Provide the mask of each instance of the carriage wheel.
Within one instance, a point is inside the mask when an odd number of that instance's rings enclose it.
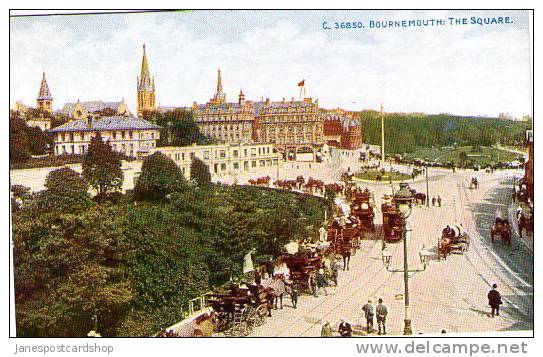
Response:
[[[242,316],[242,321],[241,325],[240,334],[239,336],[246,336],[250,334],[252,332],[255,325],[256,319],[256,310],[251,306],[247,306],[244,310]]]
[[[256,309],[253,321],[254,327],[260,326],[264,324],[267,316],[268,314],[268,310],[267,305],[268,304],[264,303],[260,305]]]

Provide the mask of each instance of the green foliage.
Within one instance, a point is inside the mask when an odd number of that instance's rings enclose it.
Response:
[[[498,143],[502,145],[519,147],[523,145],[526,130],[531,128],[531,122],[491,118],[465,117],[444,114],[432,115],[418,114],[386,113],[385,118],[385,149],[388,154],[399,154],[412,152],[421,147],[435,147],[452,146],[456,143],[460,146],[491,146]],[[369,144],[380,145],[381,141],[381,123],[380,114],[375,111],[364,111],[359,113],[361,123],[363,140]]]
[[[208,167],[200,158],[194,157],[191,162],[190,171],[191,180],[195,181],[199,187],[205,188],[211,186],[211,175]]]
[[[19,336],[85,336],[93,327],[93,315],[98,316],[98,331],[104,336],[149,336],[183,318],[182,307],[191,299],[210,290],[213,285],[225,283],[230,277],[241,275],[243,256],[251,249],[256,248],[256,260],[268,255],[278,256],[283,245],[291,240],[316,235],[315,231],[323,220],[325,204],[323,199],[289,192],[280,192],[265,188],[238,186],[227,187],[211,185],[208,190],[194,190],[186,189],[172,193],[170,201],[131,201],[129,195],[114,203],[92,204],[85,210],[74,212],[36,212],[32,203],[26,204],[13,214],[14,260],[17,332]],[[55,180],[49,183],[48,191],[60,192]],[[40,192],[27,200],[36,201],[45,192]]]
[[[152,122],[153,122],[162,127],[160,137],[157,143],[157,146],[185,146],[193,144],[204,145],[216,143],[213,139],[204,135],[200,130],[193,118],[192,111],[179,108],[174,109],[164,113],[155,111],[143,113],[143,118]]]
[[[35,127],[29,127],[25,121],[12,112],[10,119],[10,138],[9,142],[10,146],[10,164],[16,164],[28,161],[31,157],[31,155],[46,155],[53,142],[52,138],[50,137],[39,128]]]
[[[164,200],[168,194],[176,192],[182,192],[188,188],[188,184],[181,170],[172,159],[160,152],[156,152],[145,158],[142,164],[141,173],[137,180],[134,190],[135,197],[140,200]]]
[[[46,178],[45,185],[46,190],[41,192],[39,199],[41,210],[47,211],[51,210],[65,212],[76,212],[88,208],[91,202],[88,192],[88,184],[82,179],[81,175],[72,169],[64,167],[50,172]]]
[[[108,191],[121,189],[123,180],[122,163],[120,157],[112,149],[109,143],[103,142],[99,132],[91,140],[89,146],[88,151],[84,158],[82,165],[84,179],[97,191],[99,195],[107,193]]]

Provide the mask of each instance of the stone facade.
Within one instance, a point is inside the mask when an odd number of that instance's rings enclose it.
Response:
[[[194,102],[192,109],[194,119],[202,133],[219,141],[227,143],[248,143],[252,142],[253,137],[254,109],[253,102],[245,100],[245,96],[242,90],[240,90],[237,103],[230,103],[226,102],[226,96],[223,90],[221,75],[219,69],[217,79],[217,88],[214,95],[207,104],[199,104]]]
[[[208,167],[212,177],[233,176],[264,170],[269,173],[271,168],[277,169],[279,155],[271,144],[218,144],[216,145],[196,145],[181,147],[159,147],[151,150],[149,154],[151,154],[158,151],[168,156],[179,166],[186,177],[190,179],[190,167],[193,156],[201,159]]]
[[[323,132],[323,117],[319,111],[318,100],[314,102],[311,98],[306,98],[300,102],[294,100],[273,102],[268,99],[262,102],[255,103],[255,120],[254,138],[259,142],[266,142],[273,143],[277,150],[282,153],[284,158],[288,160],[296,160],[302,153],[306,156],[309,154],[313,156],[313,160],[318,159],[322,146],[325,142]]]
[[[352,114],[338,108],[337,110],[329,111],[323,115],[325,116],[324,123],[324,134],[325,140],[328,145],[337,147],[346,150],[356,150],[362,147],[362,139],[360,123],[357,119],[354,118]]]
[[[160,127],[141,119],[118,116],[97,119],[89,118],[72,121],[48,131],[54,135],[54,154],[59,155],[82,154],[86,153],[92,137],[99,133],[104,141],[109,142],[114,150],[130,157],[136,157],[148,152],[156,147],[156,143],[160,136]]]

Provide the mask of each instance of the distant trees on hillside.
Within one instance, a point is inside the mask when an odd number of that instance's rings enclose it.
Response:
[[[531,122],[489,118],[464,117],[447,114],[427,115],[419,113],[415,114],[387,113],[385,117],[385,148],[390,153],[396,153],[413,152],[416,147],[439,147],[456,145],[461,146],[491,146],[497,143],[508,146],[523,146],[525,131],[531,127]],[[364,111],[359,113],[361,123],[363,139],[366,143],[380,145],[381,139],[381,121],[379,111]]]

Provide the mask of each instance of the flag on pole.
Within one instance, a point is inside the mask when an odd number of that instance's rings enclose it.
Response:
[[[304,87],[305,83],[305,79],[304,79],[298,83],[299,88],[300,87]]]

